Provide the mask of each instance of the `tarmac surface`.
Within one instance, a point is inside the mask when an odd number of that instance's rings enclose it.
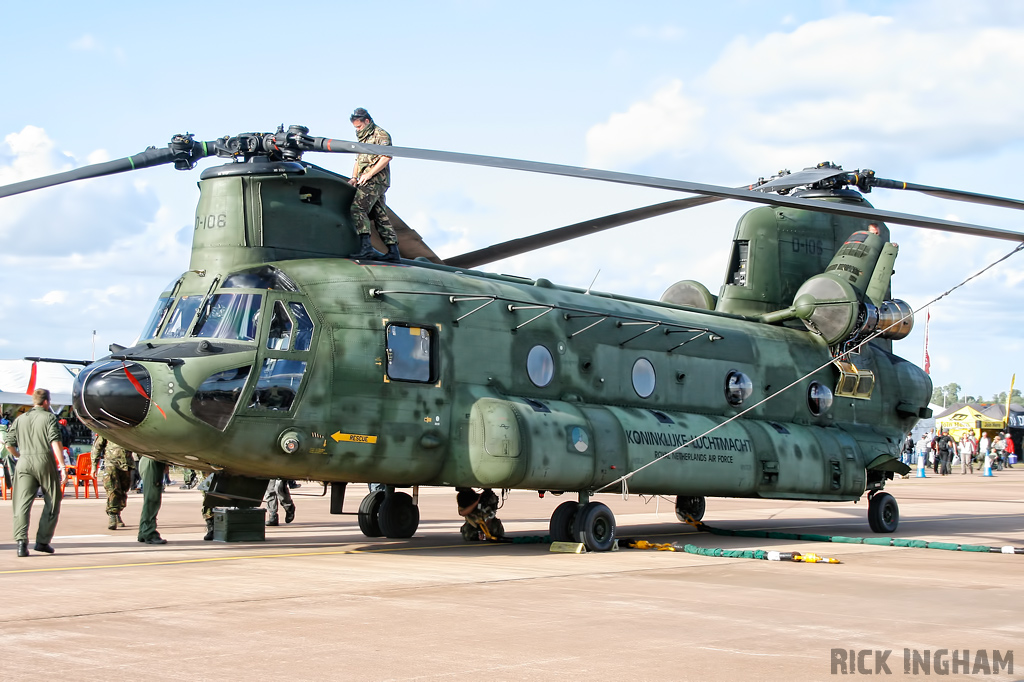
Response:
[[[327,497],[296,496],[296,522],[267,530],[266,543],[204,542],[199,493],[172,486],[165,495],[158,528],[170,544],[150,547],[135,540],[141,495],[130,495],[124,530],[107,531],[103,500],[65,498],[52,554],[17,558],[11,534],[9,500],[0,504],[0,680],[37,680],[57,676],[85,681],[134,677],[155,680],[295,679],[316,680],[831,680],[833,650],[867,650],[859,674],[869,671],[878,679],[922,678],[1024,680],[1024,555],[968,553],[925,549],[724,537],[695,532],[675,519],[672,501],[598,495],[616,514],[619,536],[713,547],[811,552],[841,560],[837,565],[706,557],[677,552],[626,550],[578,555],[551,553],[547,544],[463,543],[452,490],[422,489],[420,530],[411,540],[368,539],[359,532],[355,515],[331,516]],[[902,519],[895,537],[1024,548],[1024,466],[988,477],[959,475],[893,481],[885,488],[898,499]],[[869,537],[865,502],[840,504],[709,498],[705,523],[723,528]],[[554,506],[569,498],[514,491],[499,514],[509,535],[544,535]],[[965,674],[951,665],[954,648],[974,666],[979,652],[1015,657],[995,674]],[[929,657],[930,671],[904,672],[904,649]],[[352,485],[344,508],[354,513],[366,487]],[[322,487],[308,481],[295,493],[318,494]]]

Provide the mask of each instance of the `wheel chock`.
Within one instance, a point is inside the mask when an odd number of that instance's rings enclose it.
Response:
[[[553,552],[575,554],[581,554],[587,551],[583,543],[575,542],[558,541],[550,543],[550,551]]]

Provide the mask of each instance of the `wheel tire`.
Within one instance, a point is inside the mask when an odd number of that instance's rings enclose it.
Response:
[[[897,502],[891,494],[883,492],[878,492],[869,499],[868,514],[869,526],[874,533],[892,533],[897,529],[899,522],[899,511]]]
[[[417,506],[413,504],[412,497],[406,493],[394,493],[386,496],[380,507],[378,517],[380,529],[384,536],[390,538],[407,538],[412,537],[418,528],[419,518],[419,511]]]
[[[689,514],[695,521],[701,521],[706,511],[706,498],[702,496],[677,496],[675,506],[675,512],[678,520],[685,523],[687,520],[686,515]]]
[[[379,512],[385,497],[385,493],[381,490],[376,492],[371,492],[362,499],[358,511],[358,524],[361,531],[366,537],[381,537],[383,534],[379,522]]]
[[[557,507],[552,514],[549,525],[549,533],[550,537],[553,542],[571,542],[575,541],[574,531],[576,516],[579,509],[579,504],[575,502],[569,501],[561,504]]]
[[[580,509],[577,515],[574,530],[577,541],[583,543],[589,551],[610,551],[614,545],[616,524],[612,511],[604,504],[597,502],[590,502]]]

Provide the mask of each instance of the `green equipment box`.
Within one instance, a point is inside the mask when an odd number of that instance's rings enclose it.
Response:
[[[214,540],[221,542],[248,542],[265,541],[265,510],[261,508],[214,508]]]

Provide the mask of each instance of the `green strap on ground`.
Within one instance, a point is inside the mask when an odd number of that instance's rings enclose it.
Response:
[[[696,529],[717,535],[726,536],[775,539],[854,544],[935,549],[951,551],[979,552],[984,553],[1003,553],[1002,548],[981,545],[961,544],[945,542],[933,542],[921,540],[885,537],[867,537],[869,538],[790,533],[775,531],[753,531],[722,529],[709,526],[701,522],[690,522]]]

